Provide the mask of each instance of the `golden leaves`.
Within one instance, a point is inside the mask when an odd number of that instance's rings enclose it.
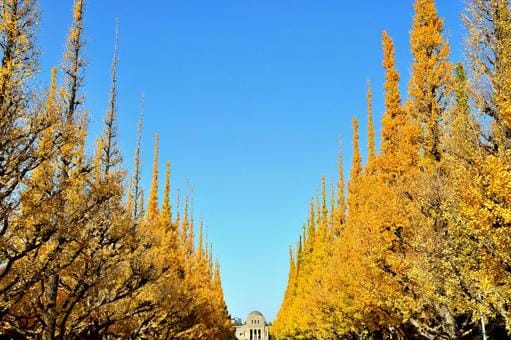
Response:
[[[505,79],[511,79],[506,63],[511,52],[507,31],[511,26],[508,1],[471,1],[468,6],[472,17],[470,41],[475,51],[471,55],[475,82],[471,84],[461,65],[456,66],[456,76],[448,59],[449,47],[442,35],[443,20],[438,18],[434,0],[417,0],[410,42],[414,58],[407,105],[402,107],[399,91],[399,75],[395,67],[394,45],[389,36],[383,32],[385,80],[385,112],[382,123],[382,152],[366,171],[362,171],[358,142],[358,123],[354,123],[354,152],[348,197],[348,217],[326,249],[327,260],[322,260],[317,245],[309,246],[311,234],[303,234],[304,246],[300,243],[291,259],[288,287],[274,327],[277,337],[333,338],[340,335],[405,337],[420,334],[427,338],[454,338],[477,332],[482,319],[497,329],[506,326],[511,331],[511,313],[508,306],[511,301],[510,255],[511,239],[511,134],[505,121],[508,109],[505,94],[508,90]],[[479,111],[474,111],[471,102],[477,103]],[[477,81],[483,78],[491,80],[483,84]],[[333,217],[334,224],[340,219]],[[489,117],[480,118],[481,113]]]
[[[131,203],[125,202],[123,181],[126,172],[120,165],[121,160],[116,141],[116,55],[114,61],[110,110],[107,114],[103,136],[98,139],[94,156],[87,153],[87,112],[81,110],[84,100],[80,94],[83,83],[83,0],[75,0],[73,12],[73,23],[68,35],[63,68],[65,84],[57,88],[57,69],[52,70],[49,90],[44,96],[32,90],[26,81],[35,69],[37,52],[33,44],[33,30],[37,14],[32,0],[9,0],[1,3],[0,37],[6,44],[0,44],[3,65],[0,71],[0,126],[5,133],[0,136],[0,258],[0,334],[12,337],[43,335],[48,338],[87,337],[121,337],[212,339],[229,337],[231,325],[223,297],[219,265],[213,266],[213,253],[201,244],[199,249],[194,248],[193,215],[185,208],[184,219],[172,218],[170,198],[170,167],[166,174],[165,200],[161,209],[158,202],[158,148],[156,144],[153,177],[147,217],[143,218],[144,197],[140,185],[140,135],[136,155],[136,169],[130,192]],[[186,230],[186,239],[179,236],[179,230]]]

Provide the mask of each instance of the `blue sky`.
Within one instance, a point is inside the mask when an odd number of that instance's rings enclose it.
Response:
[[[373,81],[375,114],[379,122],[383,109],[383,74],[381,66],[381,31],[386,29],[395,41],[404,92],[410,67],[408,35],[411,26],[412,0],[372,0],[350,1],[328,0],[178,0],[129,1],[125,0],[87,0],[86,12],[87,68],[85,93],[91,118],[91,142],[97,136],[107,104],[115,21],[116,16],[120,19],[119,60],[119,117],[120,143],[127,169],[131,169],[136,133],[140,93],[144,91],[146,97],[143,140],[143,159],[144,187],[149,187],[154,132],[160,133],[160,161],[162,173],[166,159],[173,162],[173,186],[193,190],[196,216],[203,215],[215,253],[220,261],[225,296],[231,315],[244,318],[252,310],[260,310],[270,321],[276,316],[284,291],[288,274],[288,247],[296,241],[306,218],[309,200],[318,190],[321,175],[335,179],[339,135],[344,139],[343,149],[345,172],[349,171],[351,155],[351,117],[360,117],[362,132],[361,144],[365,146],[366,82],[369,77]],[[43,53],[41,59],[42,82],[47,84],[50,66],[59,65],[71,19],[72,0],[41,0],[42,19],[40,23],[39,44]],[[463,51],[460,15],[464,0],[438,0],[439,13],[446,19],[446,34],[452,44],[453,60],[460,60]]]

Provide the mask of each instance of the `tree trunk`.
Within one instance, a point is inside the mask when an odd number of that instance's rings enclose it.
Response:
[[[58,284],[59,278],[57,274],[52,274],[49,278],[46,285],[44,294],[46,302],[44,308],[43,314],[43,318],[45,325],[42,338],[44,340],[52,340],[55,338],[56,322],[57,315],[56,310],[56,304]]]

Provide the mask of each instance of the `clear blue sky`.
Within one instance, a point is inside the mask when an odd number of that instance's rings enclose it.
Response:
[[[91,141],[97,135],[107,104],[115,21],[116,16],[120,21],[119,108],[120,142],[127,168],[131,169],[135,141],[140,92],[145,91],[146,103],[143,140],[144,186],[149,187],[154,132],[160,132],[162,172],[165,160],[172,160],[174,186],[194,188],[196,216],[203,215],[220,262],[225,296],[231,315],[244,318],[250,310],[259,309],[269,320],[273,319],[280,305],[288,275],[288,246],[296,242],[307,214],[308,202],[319,186],[321,175],[335,179],[339,135],[344,141],[345,171],[349,171],[351,152],[351,116],[360,117],[362,129],[361,143],[365,146],[366,79],[373,81],[376,119],[380,119],[383,108],[380,31],[387,30],[395,40],[399,67],[405,90],[410,66],[408,35],[411,26],[412,0],[372,0],[350,1],[328,0],[164,0],[142,1],[118,0],[87,0],[86,13],[87,60],[86,105],[91,114]],[[43,54],[41,58],[42,80],[47,83],[50,67],[59,63],[71,17],[72,0],[41,0],[42,16],[39,41]],[[452,45],[454,59],[459,59],[462,52],[462,25],[459,19],[464,0],[437,0],[440,13],[446,20],[446,33]]]

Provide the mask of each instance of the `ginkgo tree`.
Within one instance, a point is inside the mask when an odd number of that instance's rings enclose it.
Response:
[[[0,69],[0,184],[0,336],[11,338],[69,339],[74,338],[154,338],[213,339],[229,337],[233,330],[224,300],[219,266],[209,245],[195,239],[193,212],[186,206],[183,212],[173,209],[171,201],[170,162],[167,166],[163,203],[158,198],[159,176],[158,137],[156,141],[150,195],[146,205],[141,182],[142,111],[139,123],[134,172],[130,177],[124,168],[118,140],[118,122],[126,114],[118,110],[117,97],[122,79],[118,79],[118,48],[116,31],[111,73],[111,87],[102,132],[96,141],[93,153],[89,155],[87,146],[88,115],[83,87],[86,73],[84,0],[74,0],[71,25],[60,70],[53,67],[47,92],[38,91],[30,80],[37,76],[39,51],[36,46],[36,29],[39,17],[37,0],[7,0],[0,2],[0,53],[2,61]]]
[[[382,34],[385,108],[381,123],[381,150],[375,150],[372,108],[372,90],[368,90],[368,161],[362,164],[358,142],[358,121],[354,121],[353,157],[347,195],[347,214],[339,202],[330,202],[329,217],[334,223],[326,253],[330,258],[325,262],[315,262],[310,237],[316,237],[318,227],[311,228],[311,221],[318,221],[312,208],[306,228],[290,257],[290,273],[284,299],[272,329],[277,338],[312,338],[319,339],[367,337],[445,339],[476,337],[485,330],[490,337],[501,338],[511,335],[509,254],[511,218],[511,171],[509,109],[511,34],[510,3],[506,0],[469,0],[463,17],[467,28],[467,65],[451,63],[448,45],[443,32],[444,21],[438,14],[435,0],[416,0],[410,39],[412,58],[407,96],[400,95],[400,76],[396,67],[394,42],[386,32]],[[344,184],[339,184],[337,197],[344,197]],[[316,282],[314,293],[306,288],[308,282]],[[345,183],[341,172],[338,183]]]

